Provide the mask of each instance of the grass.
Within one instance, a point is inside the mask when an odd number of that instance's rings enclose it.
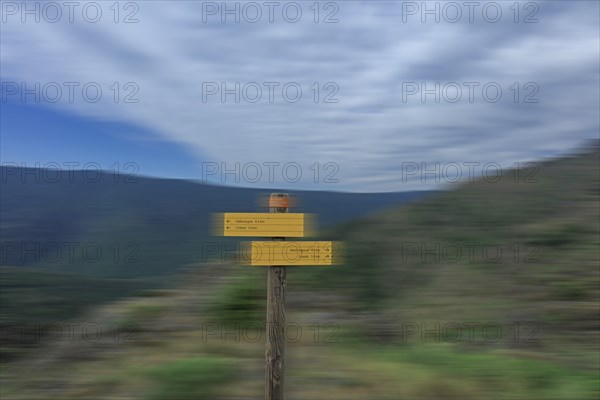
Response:
[[[192,357],[168,362],[146,369],[142,372],[152,383],[152,390],[146,395],[145,400],[161,400],[165,399],[182,400],[207,400],[214,399],[220,386],[234,379],[234,370],[231,360],[214,357]]]
[[[290,303],[288,321],[305,321],[304,341],[289,344],[286,356],[286,389],[289,399],[400,400],[404,399],[521,400],[595,399],[600,397],[598,377],[598,187],[597,152],[594,159],[580,161],[569,159],[542,165],[539,184],[524,184],[475,182],[453,192],[443,193],[422,202],[349,223],[342,228],[323,233],[323,239],[339,238],[345,242],[347,263],[330,268],[299,268],[288,271],[288,287]],[[205,281],[191,273],[185,290],[147,291],[122,310],[110,314],[134,326],[139,320],[142,338],[149,337],[160,346],[146,346],[147,340],[96,350],[94,362],[59,359],[36,376],[52,381],[57,367],[73,398],[93,398],[94,393],[79,395],[91,379],[107,373],[106,381],[91,381],[89,390],[96,391],[104,385],[114,391],[114,398],[176,399],[259,398],[263,395],[264,339],[251,343],[212,334],[205,343],[201,330],[204,323],[255,323],[262,327],[265,316],[265,270],[230,267],[229,275],[219,270],[219,279]],[[63,318],[122,294],[117,281],[94,280],[8,269],[2,275],[2,321],[12,318]],[[476,343],[467,343],[467,330],[458,343],[420,343],[418,333],[404,345],[397,333],[404,322],[435,324],[453,321],[460,325],[471,320],[502,324],[504,341],[483,343],[481,327],[474,330]],[[402,243],[423,243],[430,249],[440,243],[500,243],[505,255],[499,263],[487,262],[478,252],[472,261],[465,257],[458,263],[423,261],[418,252],[403,260]],[[536,344],[514,343],[512,323],[526,320],[539,327]],[[21,387],[32,387],[32,397],[2,389],[14,398],[56,398],[61,395],[30,384],[34,374],[19,374]],[[326,329],[315,341],[311,318],[340,325],[333,342],[325,342]],[[538,263],[525,262],[528,244],[536,244]],[[34,361],[44,354],[51,359],[54,353],[40,349],[27,354]],[[160,331],[167,323],[177,327],[173,332]],[[531,330],[524,326],[520,338],[524,339]],[[88,344],[77,351],[94,353]]]
[[[491,351],[472,353],[462,351],[456,346],[448,344],[420,344],[412,346],[376,346],[364,342],[360,349],[354,347],[348,348],[345,357],[349,358],[345,363],[361,365],[363,372],[368,371],[376,376],[396,375],[401,382],[401,388],[396,389],[409,398],[480,399],[506,400],[523,399],[556,400],[562,399],[583,400],[598,398],[600,394],[597,373],[565,367],[549,361],[529,359],[513,354]]]
[[[266,312],[265,306],[266,298],[266,288],[264,275],[255,270],[245,271],[240,270],[238,275],[233,277],[231,283],[218,292],[212,301],[210,309],[210,313],[215,322],[235,324],[263,324]]]

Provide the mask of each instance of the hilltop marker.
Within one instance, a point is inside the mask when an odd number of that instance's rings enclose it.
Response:
[[[250,256],[248,260],[250,266],[268,266],[272,265],[289,266],[329,266],[334,264],[334,253],[335,243],[328,241],[285,242],[262,242],[254,241],[250,243]]]
[[[305,215],[300,213],[283,213],[279,214],[267,213],[223,213],[223,227],[222,236],[243,236],[266,237],[305,237],[305,225],[307,225]],[[286,207],[277,207],[280,208],[288,208]]]
[[[267,288],[267,306],[265,395],[266,400],[284,400],[285,311],[286,266],[331,266],[336,262],[335,253],[336,242],[327,241],[303,241],[285,242],[285,237],[305,237],[310,235],[308,215],[300,213],[288,213],[290,202],[289,195],[284,193],[272,193],[269,198],[269,213],[224,213],[216,219],[216,233],[221,236],[260,237],[271,237],[273,241],[250,241],[250,256],[242,254],[241,261],[251,266],[264,266],[268,267]]]
[[[284,400],[284,376],[285,366],[284,362],[285,346],[285,314],[286,306],[285,302],[286,278],[286,268],[282,266],[268,266],[267,289],[267,306],[266,349],[265,400]],[[288,213],[289,198],[288,194],[278,193],[272,193],[269,198],[270,213]],[[273,237],[273,241],[284,241],[285,237]]]

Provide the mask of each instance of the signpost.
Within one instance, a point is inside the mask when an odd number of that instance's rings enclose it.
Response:
[[[304,237],[308,220],[303,213],[224,213],[222,217],[222,236],[242,236],[265,237]]]
[[[262,242],[252,241],[250,247],[250,255],[248,261],[250,266],[268,266],[272,265],[293,266],[301,265],[304,266],[328,266],[333,265],[333,253],[334,243],[327,241],[286,242]]]
[[[221,236],[260,237],[271,237],[273,241],[254,241],[250,243],[250,256],[242,259],[252,266],[264,266],[268,267],[267,290],[266,393],[266,400],[284,400],[285,310],[286,266],[304,265],[309,266],[332,266],[335,260],[334,253],[335,243],[330,241],[285,241],[285,237],[310,237],[310,219],[308,215],[300,213],[289,213],[289,194],[274,193],[269,196],[269,213],[225,213],[217,217],[216,233]]]
[[[266,353],[265,396],[266,400],[284,400],[284,365],[285,343],[285,300],[286,278],[286,267],[274,265],[268,267],[267,288],[267,318]],[[269,199],[270,213],[288,213],[288,195],[284,194],[272,193]],[[285,237],[272,237],[276,241],[284,241]]]

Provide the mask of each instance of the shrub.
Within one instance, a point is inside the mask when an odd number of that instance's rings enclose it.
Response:
[[[233,378],[232,364],[226,359],[211,357],[194,357],[170,362],[151,368],[146,371],[147,376],[155,382],[155,389],[146,398],[150,400],[162,400],[166,399],[179,400],[194,400],[213,399],[219,387]]]

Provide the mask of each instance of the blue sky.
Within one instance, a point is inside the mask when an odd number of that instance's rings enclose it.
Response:
[[[188,151],[185,147],[162,138],[155,133],[135,125],[123,122],[115,122],[105,119],[84,117],[66,112],[37,105],[30,105],[15,101],[3,103],[0,124],[1,130],[2,162],[5,164],[67,169],[82,169],[87,165],[91,168],[133,173],[143,175],[173,177],[192,179],[198,178],[197,161],[199,156]]]
[[[240,179],[213,173],[208,181],[246,186],[375,192],[429,189],[437,187],[435,180],[405,179],[407,165],[443,166],[453,164],[492,163],[503,167],[566,153],[586,140],[599,137],[600,14],[598,1],[500,2],[481,2],[471,11],[461,2],[426,2],[409,2],[357,1],[319,2],[317,15],[314,1],[282,2],[272,11],[261,2],[227,2],[238,14],[225,13],[221,2],[163,1],[120,2],[117,14],[112,1],[80,3],[71,16],[64,5],[60,10],[29,1],[25,13],[21,2],[2,2],[0,79],[2,83],[0,153],[3,163],[34,163],[94,162],[105,168],[133,161],[139,168],[139,174],[192,179],[207,178],[207,168],[233,169],[240,164]],[[261,180],[243,179],[255,176],[257,164],[262,170]],[[274,165],[274,183],[268,182],[269,165]],[[293,177],[299,167],[302,177],[296,182]],[[293,167],[285,176],[282,169],[288,164]],[[23,88],[36,92],[23,95]],[[222,98],[223,89],[231,91]]]

